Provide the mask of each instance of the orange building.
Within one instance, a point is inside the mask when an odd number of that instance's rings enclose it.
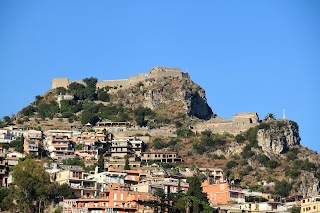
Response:
[[[230,203],[230,196],[227,182],[222,182],[210,183],[210,179],[206,179],[202,184],[202,191],[205,193],[207,193],[207,196],[209,203],[216,205],[219,204],[226,204]]]
[[[87,213],[92,213],[115,212],[119,213],[138,212],[142,212],[149,213],[154,211],[147,205],[145,205],[146,202],[150,202],[154,199],[151,193],[129,191],[129,188],[119,188],[112,190],[105,190],[104,194],[102,198],[90,199],[64,199],[63,210],[64,213],[76,213],[80,212]]]

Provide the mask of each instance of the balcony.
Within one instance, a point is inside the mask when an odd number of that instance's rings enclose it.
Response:
[[[33,151],[37,152],[38,151],[38,147],[34,146],[29,146],[29,151]]]
[[[0,161],[0,166],[5,166],[6,164],[6,162],[4,161]]]
[[[6,170],[4,169],[0,169],[0,174],[6,174]]]
[[[52,143],[52,146],[56,148],[57,147],[68,147],[69,145],[69,143]]]

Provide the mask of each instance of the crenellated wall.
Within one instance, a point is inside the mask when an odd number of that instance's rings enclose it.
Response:
[[[181,68],[160,67],[158,66],[153,68],[147,73],[144,73],[133,76],[132,75],[129,79],[111,80],[106,80],[98,81],[97,84],[97,88],[100,88],[108,86],[114,88],[114,90],[123,89],[136,85],[137,83],[142,82],[148,79],[152,78],[157,79],[165,77],[176,77],[180,79],[186,78],[190,78],[188,73],[181,72]],[[67,88],[71,83],[75,82],[83,84],[85,83],[80,80],[70,80],[67,78],[54,78],[52,81],[52,89],[54,89],[58,87],[62,87]]]

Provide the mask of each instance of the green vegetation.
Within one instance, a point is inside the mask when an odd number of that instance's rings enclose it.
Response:
[[[57,87],[55,90],[56,95],[65,95],[67,93],[67,89],[63,87]]]
[[[240,143],[246,140],[245,136],[243,134],[239,134],[235,136],[236,141],[239,143]]]
[[[135,118],[136,123],[141,126],[145,126],[146,124],[146,117],[152,118],[156,115],[155,114],[150,108],[140,106],[133,111]]]
[[[299,154],[299,149],[297,148],[292,148],[288,150],[286,154],[286,157],[288,161],[291,161],[297,159],[297,155]]]
[[[270,113],[269,113],[265,116],[264,120],[266,120],[270,119],[275,120],[276,118],[274,114]]]
[[[9,147],[11,147],[15,149],[17,151],[21,153],[25,152],[24,151],[24,138],[22,135],[19,139],[18,137],[17,140],[14,140],[9,143]]]
[[[114,121],[119,121],[117,122],[126,121],[129,119],[129,113],[124,107],[122,104],[112,104],[112,103],[106,106],[100,106],[99,109],[99,114],[98,112],[99,117],[107,119]]]
[[[285,181],[279,181],[275,182],[275,185],[273,193],[276,195],[281,195],[279,196],[285,197],[289,196],[290,192],[292,188],[292,184],[289,183]]]
[[[73,165],[80,166],[84,167],[85,163],[84,165],[84,160],[76,158],[69,158],[67,159],[63,159],[62,162],[64,165]]]
[[[228,162],[225,166],[227,170],[229,170],[237,166],[239,164],[235,161],[232,160]]]
[[[180,137],[190,137],[195,135],[194,132],[193,132],[189,129],[178,129],[176,132],[177,136]]]
[[[83,111],[81,114],[81,124],[84,125],[88,123],[92,124],[90,125],[94,125],[99,121],[99,117],[96,115],[97,114],[89,111]]]
[[[161,138],[155,138],[153,141],[153,147],[156,149],[162,149],[167,147],[170,145],[167,143],[163,142]]]
[[[43,119],[48,118],[53,119],[53,118],[57,112],[58,114],[59,110],[58,103],[55,101],[50,101],[49,103],[41,102],[37,107],[38,116],[42,118]]]
[[[129,159],[127,156],[125,159],[125,163],[124,170],[130,170]]]
[[[27,159],[23,161],[20,161],[18,165],[14,166],[12,170],[13,184],[9,187],[7,191],[1,191],[0,198],[2,197],[1,208],[8,211],[13,212],[17,212],[17,211],[26,213],[31,212],[42,212],[46,210],[50,203],[54,201],[57,197],[62,196],[66,198],[70,196],[70,188],[66,183],[60,186],[56,183],[50,181],[50,177],[48,173],[46,173],[41,163],[39,163],[32,159]]]
[[[289,212],[294,213],[300,213],[301,211],[301,207],[299,206],[294,205],[291,209],[291,211]]]

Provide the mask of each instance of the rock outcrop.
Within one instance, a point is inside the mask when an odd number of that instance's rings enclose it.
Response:
[[[300,143],[300,138],[298,130],[298,127],[296,123],[292,121],[280,120],[276,121],[267,121],[264,126],[264,128],[258,130],[257,135],[257,137],[258,145],[261,146],[263,151],[270,154],[277,154],[277,155],[285,153],[289,148],[295,145],[299,145]]]
[[[214,115],[212,110],[208,104],[206,99],[205,92],[201,87],[188,78],[180,79],[176,77],[160,77],[156,79],[148,79],[140,84],[139,86],[133,86],[128,89],[123,91],[119,91],[119,93],[124,93],[127,95],[121,96],[121,100],[124,105],[131,104],[127,107],[136,108],[139,104],[154,110],[166,114],[170,113],[174,115],[181,113],[187,114],[189,116],[194,116],[200,119],[208,120]]]
[[[303,173],[302,173],[300,178],[301,184],[300,184],[298,193],[303,195],[303,197],[307,197],[313,195],[318,195],[320,191],[320,183],[318,178],[316,177],[315,176],[313,172],[305,172]]]
[[[185,96],[184,100],[186,101],[186,105],[188,110],[188,113],[186,113],[190,116],[194,116],[203,119],[207,120],[211,118],[213,114],[212,110],[209,106],[206,99],[204,90],[200,89],[202,90],[197,91],[194,93],[187,93]]]

